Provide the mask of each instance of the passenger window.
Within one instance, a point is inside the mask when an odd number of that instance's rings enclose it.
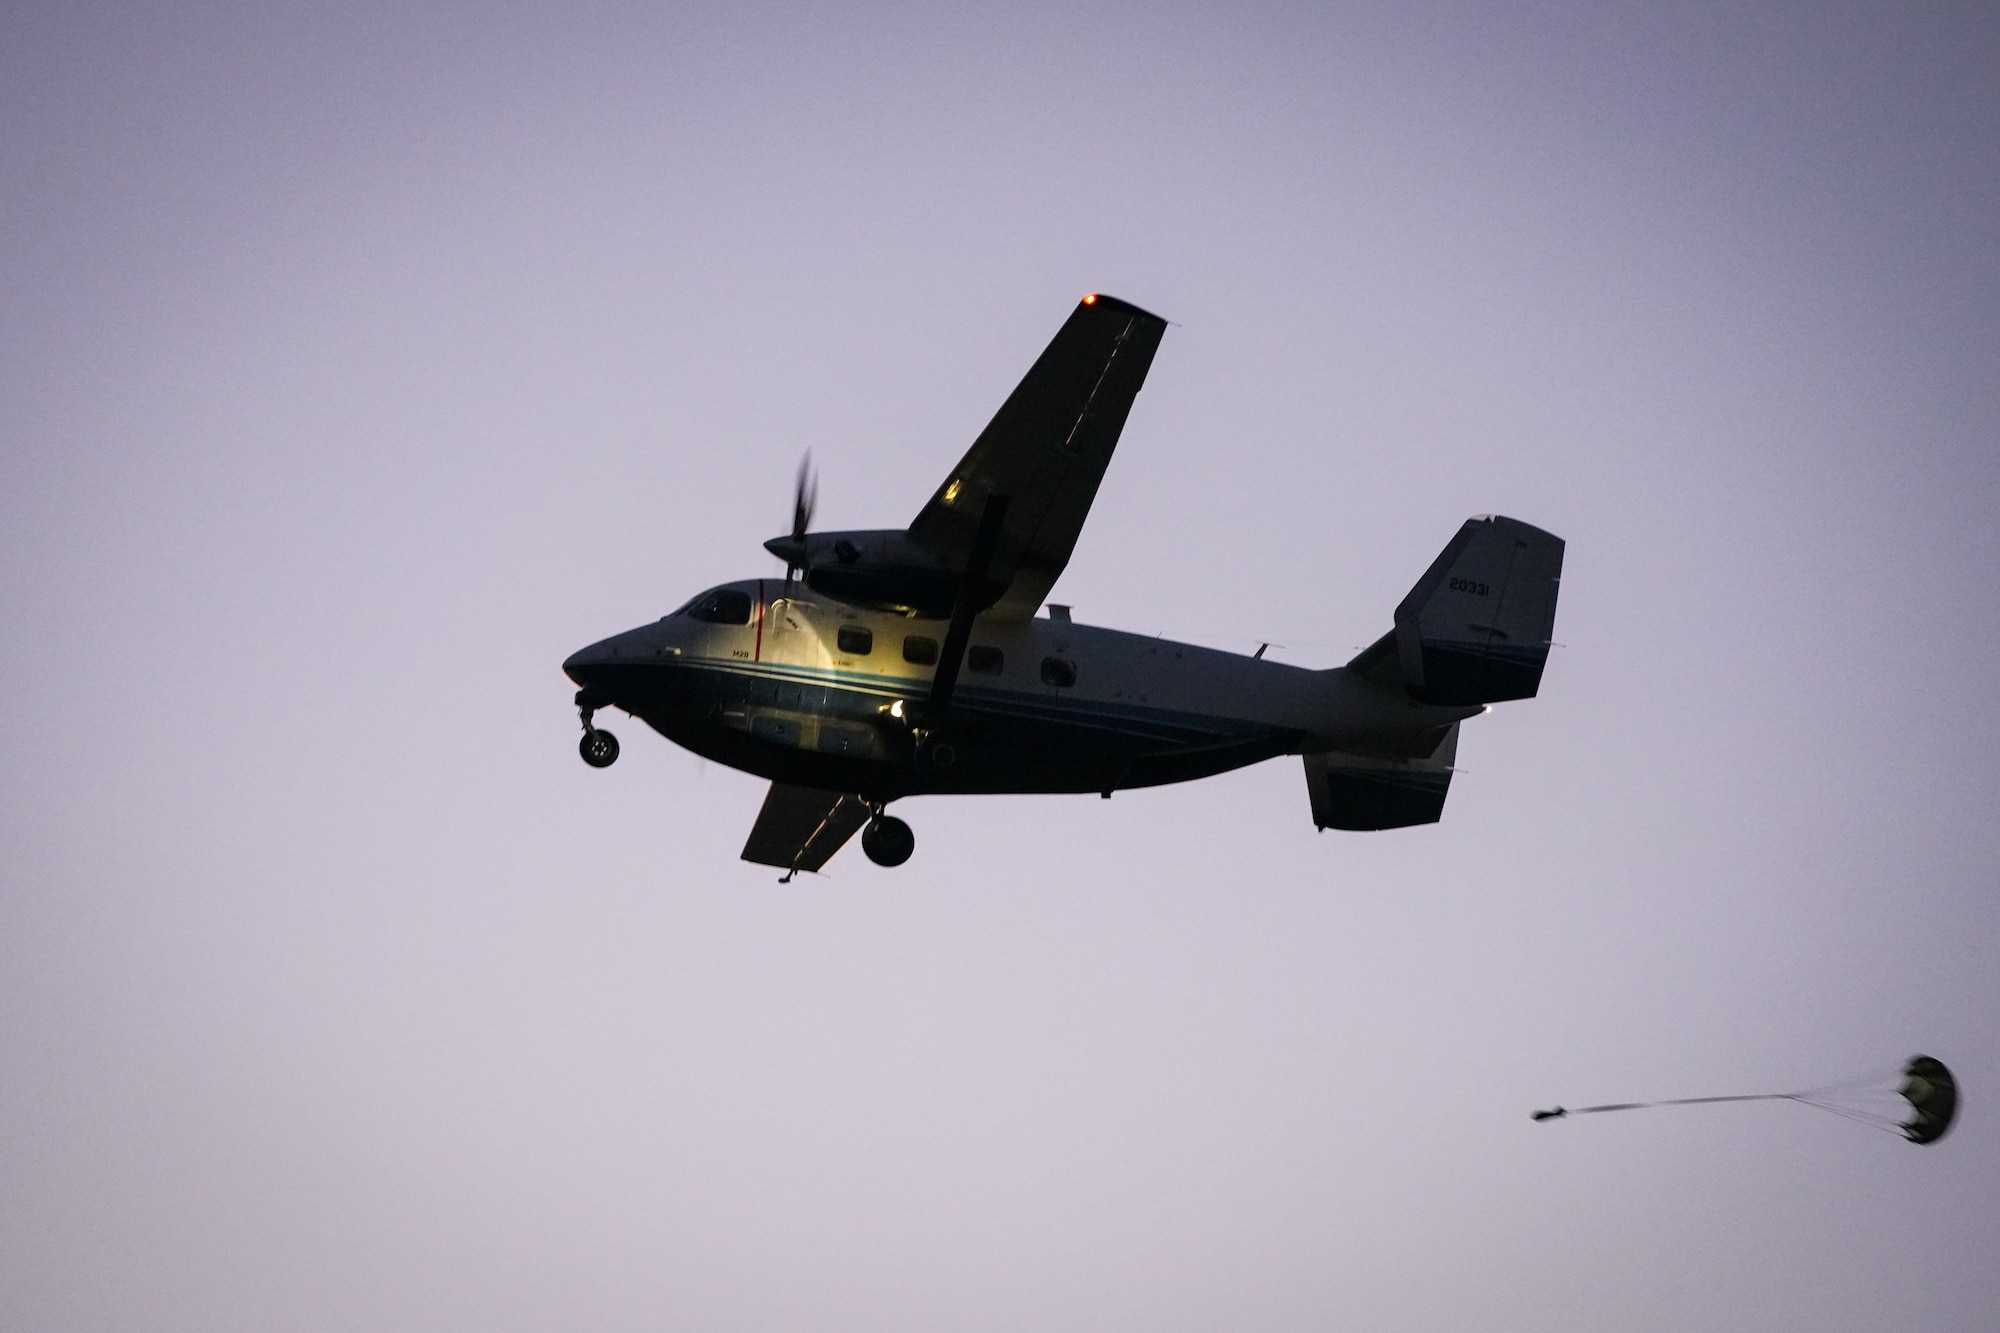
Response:
[[[1076,668],[1074,662],[1058,657],[1047,657],[1041,662],[1040,675],[1043,683],[1058,688],[1074,687],[1076,681]]]
[[[972,646],[967,655],[966,664],[969,670],[976,674],[987,675],[998,675],[1003,671],[1004,657],[1002,650],[989,646]]]
[[[861,626],[843,625],[837,632],[837,645],[841,653],[856,656],[869,655],[872,651],[872,631]]]
[[[937,640],[924,636],[911,635],[905,638],[903,644],[903,657],[905,661],[920,665],[935,665],[939,658],[939,646]]]
[[[748,593],[730,589],[718,589],[697,600],[686,612],[689,617],[701,621],[720,624],[743,625],[750,623],[752,600]]]

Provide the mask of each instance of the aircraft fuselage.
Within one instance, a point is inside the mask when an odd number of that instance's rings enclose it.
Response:
[[[1098,793],[1205,777],[1284,754],[1337,750],[1357,754],[1406,752],[1412,739],[1482,711],[1481,706],[1429,706],[1345,668],[1321,671],[1058,619],[978,618],[948,714],[933,719],[924,714],[946,621],[855,607],[780,579],[725,584],[680,612],[591,645],[563,664],[593,708],[617,707],[698,755],[780,783],[862,795],[875,802],[928,793]]]

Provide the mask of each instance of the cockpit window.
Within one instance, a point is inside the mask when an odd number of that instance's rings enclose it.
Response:
[[[752,609],[752,599],[748,593],[732,589],[717,589],[699,598],[687,608],[685,614],[696,620],[719,624],[744,625],[749,623]]]

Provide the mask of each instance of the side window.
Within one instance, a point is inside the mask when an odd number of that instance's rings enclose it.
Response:
[[[718,589],[700,598],[687,609],[686,613],[690,618],[710,623],[744,625],[749,623],[752,609],[752,599],[748,593],[731,589]]]
[[[869,655],[872,651],[872,631],[864,627],[849,625],[843,625],[838,629],[836,638],[839,651],[845,654],[856,656]]]
[[[976,674],[987,675],[1000,675],[1004,665],[1004,655],[1001,649],[989,646],[974,646],[969,649],[966,660],[966,664],[969,670]]]
[[[1040,669],[1040,678],[1044,684],[1060,688],[1074,687],[1076,681],[1076,668],[1074,663],[1066,659],[1058,657],[1048,657],[1043,659]]]
[[[905,661],[920,665],[935,665],[939,659],[939,646],[937,640],[924,636],[912,635],[905,638],[903,644],[903,657]]]

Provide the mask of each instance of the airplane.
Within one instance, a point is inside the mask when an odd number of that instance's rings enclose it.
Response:
[[[911,795],[1112,792],[1198,779],[1284,755],[1301,755],[1316,828],[1375,831],[1439,821],[1454,767],[1460,723],[1495,702],[1534,697],[1549,657],[1564,541],[1518,520],[1489,514],[1467,520],[1394,611],[1390,629],[1342,667],[1321,670],[1077,623],[1063,604],[1043,602],[1064,570],[1168,322],[1110,295],[1085,295],[1011,395],[906,529],[809,533],[817,486],[801,464],[790,532],[763,544],[786,565],[785,577],[744,579],[705,590],[662,619],[593,643],[564,661],[583,727],[580,754],[594,768],[613,764],[620,746],[593,714],[614,706],[700,756],[771,781],[741,857],[751,863],[815,873],[859,830],[866,856],[881,867],[906,863],[916,839],[888,805]]]

